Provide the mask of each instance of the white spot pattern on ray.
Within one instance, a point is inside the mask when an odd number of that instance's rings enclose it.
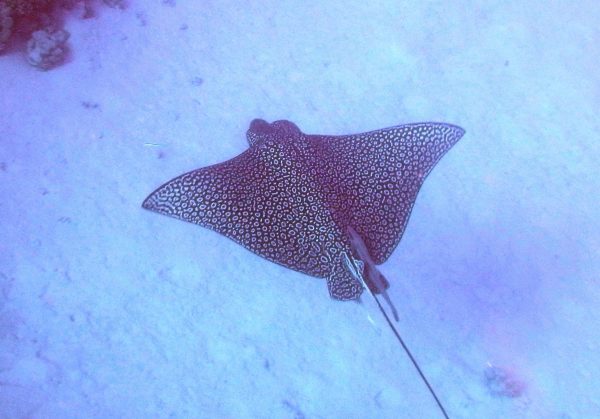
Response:
[[[356,135],[340,136],[305,135],[290,121],[277,121],[271,124],[261,120],[253,120],[247,133],[250,148],[231,160],[187,173],[168,182],[150,195],[143,203],[144,208],[207,227],[232,239],[260,256],[295,270],[317,277],[327,277],[330,294],[337,299],[356,299],[362,291],[362,286],[342,264],[342,253],[350,254],[349,239],[345,233],[350,225],[362,237],[374,262],[380,264],[388,258],[402,236],[418,191],[424,179],[439,159],[460,139],[464,132],[460,127],[437,123],[409,124]]]

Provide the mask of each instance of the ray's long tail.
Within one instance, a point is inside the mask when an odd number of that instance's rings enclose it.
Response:
[[[407,346],[396,328],[393,324],[385,310],[383,308],[378,298],[369,288],[365,286],[365,287],[375,300],[381,312],[385,318],[392,331],[401,345],[403,349],[408,356],[423,381],[426,385],[429,391],[435,400],[436,403],[444,417],[444,418],[449,419],[449,417],[443,405],[436,394],[434,390],[425,376],[411,352]]]
[[[416,360],[407,346],[378,299],[376,293],[381,294],[388,304],[396,321],[399,321],[398,314],[386,290],[388,282],[375,265],[364,242],[358,233],[351,226],[347,226],[347,231],[353,251],[359,259],[364,264],[363,269],[357,268],[352,269],[353,262],[348,258],[346,263],[353,272],[362,285],[375,300],[380,310],[397,339],[406,353],[433,397],[444,418],[449,419],[447,412],[427,379],[421,369]],[[367,279],[369,284],[365,283]],[[375,292],[371,287],[375,288]]]

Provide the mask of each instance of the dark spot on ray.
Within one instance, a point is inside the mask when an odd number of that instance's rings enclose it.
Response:
[[[331,296],[343,300],[359,298],[365,283],[373,293],[383,293],[390,283],[373,267],[386,261],[401,239],[418,192],[425,178],[439,160],[465,133],[460,127],[442,123],[419,123],[404,125],[353,135],[331,136],[303,134],[294,123],[283,120],[271,123],[255,118],[246,133],[250,148],[231,160],[184,174],[168,182],[149,195],[143,203],[144,208],[206,227],[227,236],[260,256],[287,267],[313,276],[326,278]]]

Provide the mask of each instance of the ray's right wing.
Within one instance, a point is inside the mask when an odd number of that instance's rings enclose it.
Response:
[[[374,262],[379,265],[388,258],[402,237],[418,192],[425,178],[440,159],[465,134],[463,129],[453,125],[441,123],[416,123],[348,136],[331,136],[307,135],[308,139],[314,149],[314,164],[319,166],[321,183],[330,197],[331,210],[337,223],[343,228],[351,225],[363,239]]]

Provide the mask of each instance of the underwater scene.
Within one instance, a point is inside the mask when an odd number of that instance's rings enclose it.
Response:
[[[45,418],[375,418],[574,419],[600,418],[600,389],[596,377],[600,362],[600,117],[600,3],[503,1],[280,1],[0,0],[0,419]]]

